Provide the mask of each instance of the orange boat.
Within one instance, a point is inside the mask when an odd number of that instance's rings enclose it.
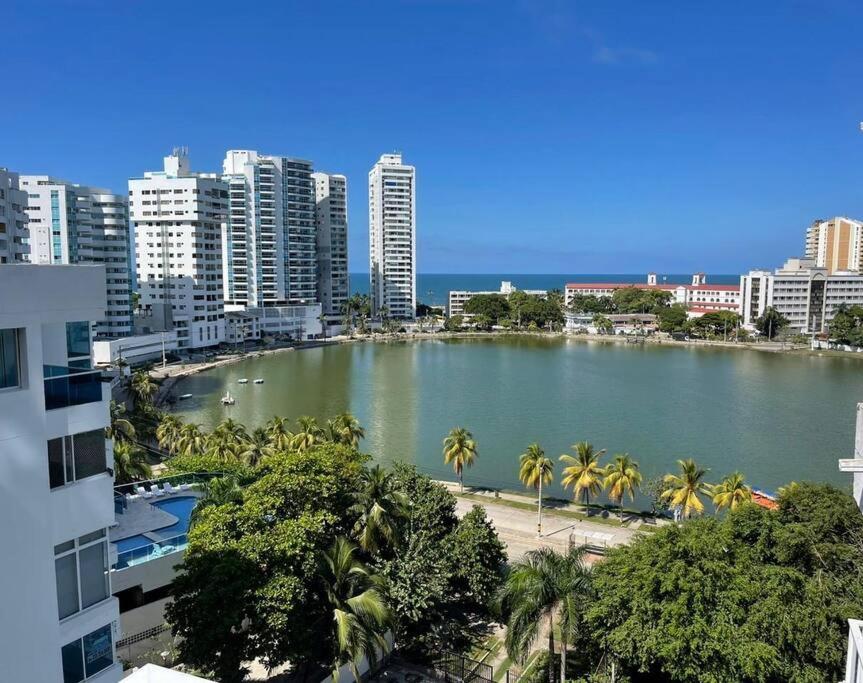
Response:
[[[769,493],[753,487],[752,492],[752,501],[764,508],[772,510],[778,509],[779,506],[775,495]]]

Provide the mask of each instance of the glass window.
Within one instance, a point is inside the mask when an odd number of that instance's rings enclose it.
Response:
[[[90,357],[90,330],[88,321],[66,323],[67,355],[70,360],[75,358]]]
[[[107,550],[105,543],[97,543],[80,550],[79,555],[80,570],[81,604],[82,609],[106,599],[108,595]]]
[[[79,611],[77,560],[75,552],[55,559],[55,568],[58,606],[59,618],[63,619]]]
[[[65,473],[63,439],[60,438],[48,440],[49,483],[52,489],[65,485],[66,481]]]
[[[83,637],[83,647],[86,672],[87,677],[92,676],[113,664],[113,653],[111,627],[109,624]]]
[[[62,657],[63,677],[63,683],[78,683],[84,680],[84,669],[82,649],[82,641],[79,639],[62,647],[61,653]]]
[[[107,467],[106,458],[106,444],[103,430],[94,430],[48,441],[48,459],[50,488],[57,488],[69,483],[105,472]]]
[[[55,568],[59,617],[61,620],[109,597],[107,540],[104,528],[77,539],[55,546]]]
[[[18,329],[2,329],[0,332],[0,389],[19,387],[20,383],[18,341]]]

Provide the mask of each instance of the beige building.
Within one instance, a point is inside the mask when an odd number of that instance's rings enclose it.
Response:
[[[805,249],[806,258],[814,260],[817,268],[827,269],[828,275],[838,271],[863,271],[863,223],[844,217],[835,217],[828,220],[817,220],[807,229]]]

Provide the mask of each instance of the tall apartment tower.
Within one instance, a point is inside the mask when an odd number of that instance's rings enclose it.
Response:
[[[20,186],[28,195],[27,211],[31,235],[30,244],[30,261],[38,265],[101,263],[105,265],[106,276],[107,308],[102,319],[96,322],[94,332],[98,338],[114,338],[130,336],[133,328],[131,299],[132,285],[130,264],[131,255],[127,197],[106,190],[70,183],[43,175],[21,175]]]
[[[317,260],[317,291],[324,315],[333,317],[341,315],[342,307],[349,297],[349,281],[347,235],[347,201],[346,176],[337,174],[329,174],[320,172],[312,174],[315,187],[316,212]]]
[[[389,317],[410,320],[415,319],[416,303],[416,197],[415,167],[402,164],[402,154],[383,154],[369,173],[370,282],[370,289],[373,313],[377,315],[385,308]]]
[[[26,263],[29,259],[29,239],[28,220],[26,211],[27,201],[27,193],[20,190],[18,174],[0,166],[0,264],[13,263]]]
[[[229,150],[223,164],[223,180],[229,187],[229,211],[223,239],[224,258],[225,302],[231,305],[255,307],[313,303],[317,301],[315,219],[315,201],[311,162],[294,158],[264,155],[252,150]]]
[[[3,583],[3,635],[0,642],[3,681],[76,682],[116,683],[122,676],[122,664],[116,654],[119,625],[118,601],[111,592],[109,527],[114,524],[113,453],[104,431],[109,422],[110,386],[101,381],[101,372],[91,370],[91,323],[105,314],[106,302],[104,266],[67,266],[5,265],[0,268],[0,451],[0,481],[5,482],[0,500],[0,545],[4,550],[0,570]]]
[[[214,174],[192,173],[189,166],[188,153],[185,148],[178,148],[164,159],[164,171],[145,172],[144,177],[129,179],[129,210],[135,232],[137,273],[142,332],[176,329],[180,350],[198,349],[217,345],[224,340],[224,303],[222,257],[222,237],[228,201],[228,185]]]
[[[831,219],[815,221],[807,230],[805,248],[806,258],[815,260],[816,267],[827,269],[829,275],[837,271],[863,271],[863,223],[843,217],[835,217]]]

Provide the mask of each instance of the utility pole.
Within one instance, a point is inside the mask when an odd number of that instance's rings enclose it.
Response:
[[[161,340],[162,362],[162,368],[164,369],[166,366],[166,361],[165,338],[165,333],[163,330],[161,333]]]

